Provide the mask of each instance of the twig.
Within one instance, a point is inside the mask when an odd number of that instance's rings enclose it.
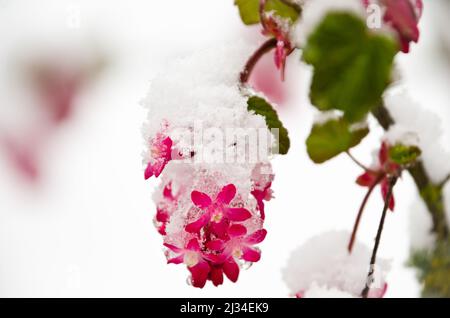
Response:
[[[277,40],[274,38],[267,40],[249,59],[240,75],[240,81],[241,85],[245,85],[248,81],[252,72],[253,69],[257,63],[261,58],[263,56],[270,51],[275,48],[277,44]]]
[[[362,215],[366,205],[374,189],[380,182],[383,179],[384,175],[380,174],[377,178],[372,186],[370,186],[363,200],[357,215],[350,240],[348,246],[348,250],[351,254],[356,237]]]
[[[390,201],[392,196],[393,190],[398,178],[397,176],[389,177],[389,187],[385,202],[377,233],[373,250],[370,263],[370,267],[366,284],[361,294],[363,298],[367,298],[370,290],[370,283],[369,281],[372,275],[374,274],[377,254],[385,221],[385,220],[389,206]]]
[[[439,185],[442,189],[446,184],[446,183],[450,181],[450,173]]]
[[[367,171],[372,171],[372,170],[368,168],[358,160],[351,154],[349,150],[347,150],[346,153],[352,161],[364,170]]]

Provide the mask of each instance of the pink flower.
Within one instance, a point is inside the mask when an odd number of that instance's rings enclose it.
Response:
[[[384,21],[392,26],[399,34],[401,45],[401,49],[404,53],[408,53],[409,51],[410,42],[418,42],[419,36],[418,22],[422,11],[422,0],[381,0],[386,7],[386,12],[384,17]]]
[[[224,186],[214,201],[207,194],[197,191],[193,191],[191,194],[191,199],[195,206],[203,210],[203,213],[198,220],[188,224],[185,229],[188,233],[198,233],[205,226],[209,225],[211,232],[220,237],[225,236],[228,225],[230,221],[241,222],[249,219],[252,215],[246,208],[237,208],[229,207],[230,202],[232,201],[236,194],[236,187],[232,184],[228,184],[230,185]]]
[[[388,288],[388,284],[386,283],[384,283],[382,288],[371,288],[369,291],[368,298],[384,298],[384,297],[386,293]]]
[[[208,278],[210,271],[210,267],[208,263],[204,258],[198,240],[194,238],[190,240],[187,244],[185,248],[180,248],[170,244],[164,243],[164,245],[172,251],[178,255],[173,258],[168,259],[168,264],[179,264],[183,263],[187,265],[188,269],[191,273],[192,277],[192,284],[194,287],[203,288]]]
[[[380,184],[381,186],[381,191],[383,199],[386,201],[389,188],[389,180],[388,176],[394,174],[398,174],[400,170],[400,166],[394,163],[389,160],[389,147],[387,143],[383,142],[379,152],[378,159],[379,163],[377,168],[373,170],[368,170],[358,177],[356,181],[357,184],[364,187],[372,188]],[[395,200],[392,194],[389,204],[389,209],[394,212],[395,206]]]
[[[397,33],[399,37],[402,52],[408,53],[410,49],[410,42],[418,42],[420,33],[418,27],[418,23],[423,11],[423,5],[422,0],[363,0],[363,5],[367,7],[371,2],[379,3],[384,6],[384,15],[383,19],[385,23],[391,26]]]
[[[166,235],[166,226],[170,219],[171,212],[169,212],[175,208],[177,204],[177,201],[172,192],[172,186],[170,182],[169,184],[164,187],[163,192],[163,200],[159,203],[157,207],[157,211],[154,222],[156,227],[158,231],[161,235]]]
[[[173,143],[170,137],[166,137],[160,134],[158,134],[156,138],[151,141],[151,157],[149,162],[145,171],[145,178],[146,180],[153,176],[158,177],[161,173],[165,167],[168,162],[172,159],[172,145]]]
[[[261,219],[265,220],[265,209],[264,200],[269,201],[272,197],[271,183],[269,183],[263,190],[259,190],[255,189],[251,193],[255,198],[257,202],[257,205],[261,215]]]
[[[208,246],[210,249],[223,250],[222,255],[227,259],[231,257],[238,259],[242,259],[249,262],[258,262],[260,259],[260,250],[253,248],[253,245],[259,244],[265,239],[267,232],[265,229],[258,230],[247,236],[247,228],[240,224],[234,224],[229,227],[228,231],[229,239],[225,241],[211,241]]]
[[[284,26],[282,21],[269,14],[263,14],[261,21],[263,28],[262,33],[267,36],[273,36],[277,41],[277,46],[276,44],[274,59],[276,67],[281,71],[281,79],[284,80],[285,68],[286,60],[288,55],[293,52],[293,48],[291,42],[289,38],[289,30]]]
[[[242,259],[248,262],[257,262],[260,260],[261,254],[259,250],[252,246],[260,243],[264,240],[267,233],[265,229],[258,230],[247,236],[247,228],[240,224],[233,224],[228,229],[228,238],[225,240],[213,240],[207,243],[207,247],[211,250],[221,251],[219,255],[215,256],[211,259],[214,263],[223,264],[223,273],[233,282],[237,281],[239,274],[239,267],[235,259]],[[219,281],[223,281],[223,278],[215,277]],[[215,274],[218,276],[221,274],[217,273]]]

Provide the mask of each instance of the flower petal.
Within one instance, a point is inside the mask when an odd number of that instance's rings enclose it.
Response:
[[[377,180],[377,175],[370,171],[367,171],[361,175],[357,178],[356,183],[361,186],[367,187],[371,187]]]
[[[243,208],[230,208],[226,209],[226,216],[232,221],[238,221],[236,222],[244,221],[250,218],[251,216],[251,214],[247,209]]]
[[[229,184],[229,185],[224,186],[221,191],[217,196],[217,197],[216,201],[223,204],[229,204],[235,196],[236,194],[236,188],[233,184]]]
[[[167,211],[158,208],[157,210],[156,217],[156,221],[160,222],[165,223],[169,221],[169,217],[170,217]]]
[[[246,247],[242,249],[243,252],[242,259],[249,262],[257,262],[260,260],[261,256],[261,252],[255,249],[249,248],[250,247]]]
[[[218,286],[223,284],[223,270],[221,266],[212,266],[211,268],[210,275],[210,279],[214,285],[214,286]]]
[[[153,176],[154,175],[153,170],[153,168],[150,162],[149,164],[148,162],[144,175],[145,180],[147,180]]]
[[[229,236],[232,237],[238,237],[246,235],[247,231],[247,229],[245,226],[238,224],[233,224],[233,225],[229,227],[228,232]]]
[[[260,212],[261,217],[264,221],[265,217],[265,208],[263,200],[266,194],[265,191],[257,190],[255,190],[250,193],[254,196],[255,200],[256,198],[258,208]]]
[[[212,233],[214,233],[217,237],[221,238],[225,238],[226,234],[227,234],[228,226],[229,222],[227,220],[223,219],[218,223],[214,222],[211,222],[210,224],[210,228]]]
[[[172,149],[173,142],[169,136],[162,141],[162,146],[164,153],[166,159],[170,160],[171,158],[171,147]]]
[[[388,179],[384,178],[381,184],[381,190],[383,199],[386,203],[388,193],[389,191],[389,183]],[[394,194],[392,193],[389,203],[389,209],[392,211],[394,211],[395,207],[395,203]]]
[[[265,229],[261,229],[254,232],[246,237],[245,242],[251,245],[254,245],[259,243],[262,242],[265,238],[267,234],[267,232]]]
[[[175,246],[171,244],[165,243],[163,245],[171,250],[176,253],[180,253],[184,250],[183,249]]]
[[[189,233],[198,233],[208,222],[208,214],[206,213],[204,213],[199,219],[189,224],[185,227],[185,231]]]
[[[383,298],[387,291],[388,285],[389,284],[385,283],[384,284],[382,288],[373,288],[369,290],[368,298]]]
[[[196,238],[192,238],[194,239],[191,239],[188,243],[186,247],[188,250],[195,251],[200,251],[200,246],[198,240]]]
[[[234,262],[233,258],[229,258],[223,265],[223,271],[230,281],[235,282],[238,280],[239,272],[239,267],[235,261]]]
[[[212,240],[206,243],[206,247],[211,250],[218,251],[222,250],[224,247],[224,242],[221,240]]]
[[[203,288],[205,285],[210,271],[210,267],[206,261],[200,261],[200,262],[195,265],[196,266],[188,267],[188,269],[192,275],[192,285],[195,287],[199,288]]]
[[[389,158],[388,144],[385,142],[383,142],[379,151],[378,157],[380,165],[383,167],[387,162]]]
[[[212,204],[212,200],[211,199],[207,194],[197,191],[193,191],[191,194],[191,199],[194,204],[198,207],[202,209],[204,209],[208,207]]]
[[[180,255],[174,258],[168,259],[167,263],[170,264],[180,264],[184,262],[184,255]]]

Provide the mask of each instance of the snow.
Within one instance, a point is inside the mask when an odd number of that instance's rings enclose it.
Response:
[[[409,226],[410,240],[411,250],[424,250],[433,249],[435,241],[435,236],[432,232],[432,226],[433,226],[431,217],[423,201],[418,198],[415,203],[411,207],[409,213]]]
[[[287,265],[283,271],[283,279],[288,286],[292,294],[309,292],[311,288],[313,294],[317,294],[317,286],[329,290],[336,290],[357,297],[361,294],[367,280],[368,271],[371,253],[371,249],[361,243],[356,242],[351,254],[347,251],[347,247],[350,237],[350,233],[346,231],[331,231],[313,237],[307,241],[293,252]],[[385,276],[390,267],[389,261],[379,258],[375,268],[375,289],[383,289],[385,281]]]
[[[385,96],[385,104],[394,119],[396,123],[388,132],[387,137],[391,140],[395,140],[409,144],[418,145],[422,152],[422,158],[426,169],[432,181],[439,183],[449,174],[450,170],[450,149],[444,146],[442,138],[443,130],[441,119],[437,115],[430,111],[428,111],[412,99],[404,87],[399,86],[388,91]]]

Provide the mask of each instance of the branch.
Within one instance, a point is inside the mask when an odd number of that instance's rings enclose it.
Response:
[[[375,187],[380,183],[384,176],[384,175],[380,174],[372,186],[370,186],[363,200],[357,215],[350,240],[348,246],[348,250],[351,254],[356,237],[362,215],[366,205]]]
[[[442,187],[440,184],[434,184],[431,180],[426,171],[423,162],[419,160],[414,166],[408,169],[408,171],[412,177],[418,189],[421,196],[424,201],[431,216],[432,217],[433,225],[432,231],[437,235],[438,240],[446,240],[448,236],[449,231],[446,219],[446,215]],[[386,130],[396,123],[382,103],[379,107],[372,111],[372,113],[382,127]]]
[[[450,174],[438,185],[443,188],[450,180]]]
[[[367,299],[370,289],[370,284],[369,280],[374,273],[376,261],[377,253],[379,246],[384,225],[387,212],[389,207],[389,203],[392,197],[393,189],[397,181],[398,177],[394,176],[389,178],[389,189],[386,197],[384,206],[377,233],[373,250],[370,263],[370,267],[367,281],[365,287],[362,292],[362,297]]]
[[[248,81],[252,72],[252,71],[257,63],[261,58],[263,56],[270,51],[275,48],[277,44],[277,40],[274,38],[267,40],[249,59],[240,75],[240,81],[241,85],[245,85]]]

